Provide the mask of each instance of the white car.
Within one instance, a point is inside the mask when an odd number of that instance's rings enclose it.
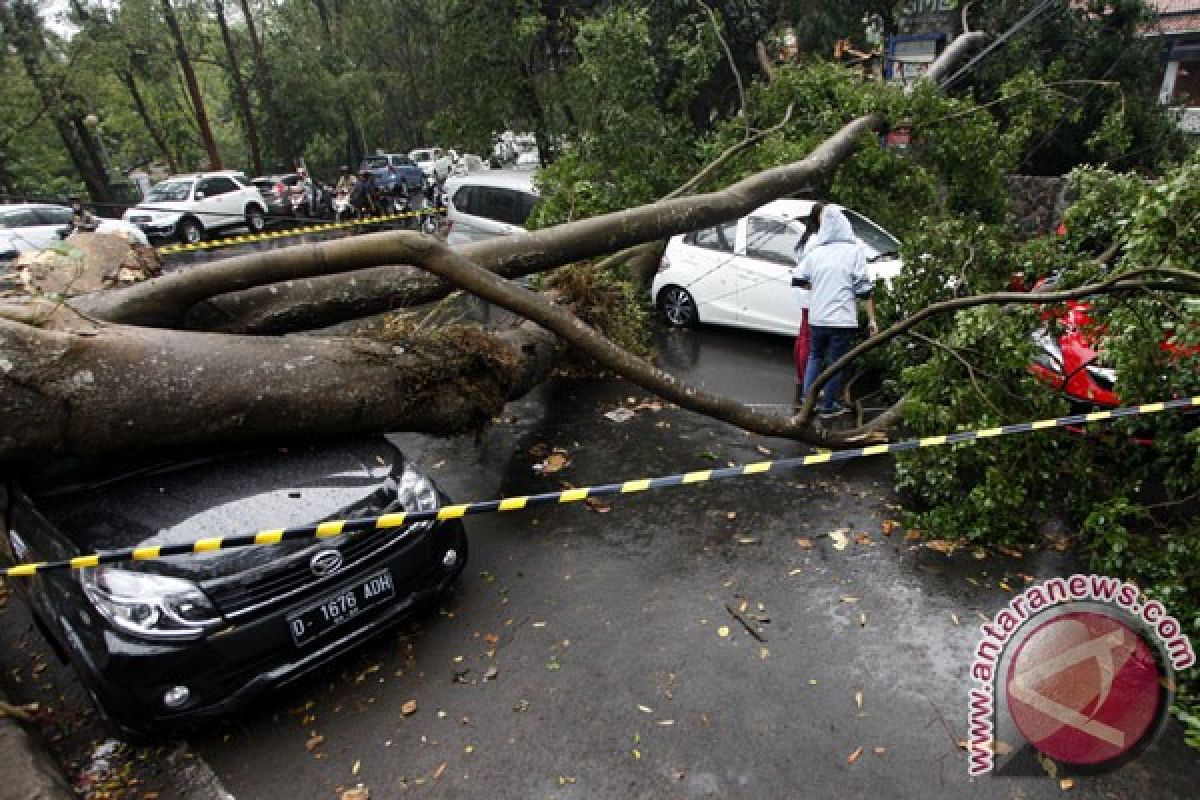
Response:
[[[428,179],[439,181],[446,179],[451,173],[453,163],[449,154],[441,148],[434,147],[430,148],[422,148],[411,150],[408,155],[422,170]]]
[[[24,252],[34,252],[46,249],[60,240],[59,232],[71,225],[72,213],[70,207],[48,204],[16,204],[0,206],[0,260],[9,260]],[[97,233],[122,235],[136,243],[148,244],[145,234],[135,226],[122,221],[100,218]]]
[[[244,226],[254,233],[262,231],[266,223],[267,209],[260,191],[248,182],[244,174],[232,170],[172,176],[153,186],[141,203],[125,212],[123,219],[138,226],[150,237],[175,237],[187,244],[197,244],[207,232],[222,228]]]
[[[533,182],[533,173],[508,170],[490,170],[452,178],[446,185],[447,209],[447,243],[452,246],[525,231],[525,223],[539,199],[538,191]]]
[[[704,322],[792,336],[798,332],[807,290],[791,287],[791,271],[796,265],[795,248],[804,231],[804,219],[808,216],[815,201],[785,198],[766,204],[743,218],[671,238],[653,283],[650,296],[670,325],[688,326]],[[892,235],[862,215],[848,209],[843,210],[859,240],[868,250],[870,278],[888,281],[901,271],[902,263],[898,257],[900,243]]]

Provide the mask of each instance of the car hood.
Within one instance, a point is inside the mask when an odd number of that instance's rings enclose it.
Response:
[[[398,503],[397,482],[403,467],[403,455],[383,438],[356,442],[198,457],[192,460],[158,465],[142,465],[105,476],[89,474],[76,484],[29,494],[42,514],[84,553],[117,548],[170,545],[203,538],[252,533],[262,530],[307,525],[331,519],[378,514]],[[265,547],[239,548],[130,564],[130,568],[202,580],[245,570],[313,546],[313,539]]]
[[[127,210],[122,217],[127,220],[131,215],[148,212],[169,212],[182,213],[184,209],[181,207],[190,201],[163,201],[159,202],[143,202]]]

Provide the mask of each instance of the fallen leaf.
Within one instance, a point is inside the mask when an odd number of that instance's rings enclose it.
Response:
[[[495,646],[498,642],[499,636],[493,633],[489,633],[484,636],[485,642],[490,646]]]
[[[636,760],[640,760],[642,756],[640,750],[635,748],[630,751]]]
[[[1013,591],[1009,584],[1002,580],[998,582],[998,586],[1005,591],[1009,592]]]
[[[638,710],[644,713],[649,714],[653,714],[653,709],[644,705],[638,704],[637,706]]]
[[[867,618],[865,612],[860,613],[859,621],[860,627],[865,627],[867,623]]]
[[[533,467],[534,471],[544,475],[556,473],[571,463],[563,452],[554,452],[549,455],[541,462]]]
[[[763,646],[760,650],[760,660],[766,660],[769,656],[769,649]]]
[[[1075,780],[1070,778],[1064,778],[1059,781],[1060,789],[1063,791],[1068,791],[1074,788],[1075,784]]]
[[[803,549],[808,550],[813,549],[814,545],[813,541],[806,537],[799,537],[795,539],[797,545]]]
[[[353,788],[342,790],[338,800],[369,800],[369,790],[361,784]]]
[[[675,724],[675,721],[672,719],[665,719],[661,720],[657,720],[655,724],[659,726],[671,726]]]
[[[356,775],[359,773],[361,765],[361,760],[356,760],[352,767],[352,775]]]
[[[905,541],[913,541],[918,540],[922,538],[922,533],[918,530],[907,530],[904,537]]]
[[[798,568],[789,571],[788,576],[790,577],[794,577],[802,574],[803,570]]]
[[[957,546],[955,542],[943,539],[933,539],[925,542],[924,546],[929,549],[945,554],[952,554]]]
[[[306,750],[312,752],[324,742],[324,737],[314,732],[310,736],[305,743]]]
[[[754,545],[759,544],[760,540],[756,537],[744,536],[737,539],[737,543],[740,545]]]
[[[839,529],[828,533],[835,549],[839,551],[845,550],[849,543],[847,534],[849,529]]]
[[[546,669],[550,671],[558,671],[561,669],[561,665],[558,660],[556,656],[552,656],[546,664]]]
[[[881,527],[883,535],[890,536],[893,532],[901,527],[901,525],[897,520],[886,519],[882,521]]]
[[[530,705],[529,700],[522,699],[513,707],[514,712],[521,713],[525,712],[529,709]]]
[[[635,416],[635,411],[624,408],[617,408],[602,415],[615,423],[624,423]]]
[[[958,615],[955,613],[951,612],[950,616],[954,624],[957,626],[961,625]]]
[[[730,630],[728,626],[720,626],[717,631],[718,635],[723,638],[727,638],[730,634]]]
[[[861,710],[863,707],[863,692],[860,690],[855,692],[855,701],[858,709]]]
[[[575,777],[569,776],[559,775],[557,781],[559,786],[564,786],[577,783]]]
[[[415,700],[407,700],[401,707],[401,712],[403,716],[409,716],[413,714],[417,711],[417,704]]]
[[[600,500],[601,499],[589,497],[584,500],[585,505],[591,510],[597,513],[609,513],[612,509],[611,505]]]
[[[840,597],[841,603],[846,603],[850,604],[858,602],[860,598],[853,596],[845,595]]]
[[[485,672],[483,678],[484,682],[496,679],[498,675],[498,669],[495,665],[491,665]]]
[[[744,613],[748,610],[749,606],[748,601],[744,600],[739,604],[739,613]]]
[[[532,623],[532,628],[543,628],[547,625],[545,621],[539,621]]]
[[[435,770],[432,776],[431,780],[435,781],[441,778],[445,772],[448,766],[448,762],[442,762]]]
[[[865,533],[859,533],[854,536],[854,541],[856,545],[863,546],[869,544],[871,540],[869,536]]]
[[[861,756],[863,752],[863,748],[859,747],[852,753],[847,757],[846,762],[848,764],[853,764],[858,761]]]
[[[874,753],[878,755],[883,755],[886,751],[885,747],[874,747]]]
[[[729,520],[733,520],[737,518],[737,512],[731,511],[732,512],[727,512],[726,517]]]
[[[1003,554],[1016,559],[1023,559],[1024,555],[1022,551],[1016,548],[1002,545],[998,545],[996,549]]]

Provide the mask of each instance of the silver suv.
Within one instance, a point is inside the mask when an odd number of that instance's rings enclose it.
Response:
[[[233,170],[172,176],[151,187],[143,202],[125,212],[123,219],[138,226],[150,237],[175,237],[185,244],[197,244],[208,231],[243,225],[256,234],[265,228],[267,209],[260,192],[248,182],[244,174]]]

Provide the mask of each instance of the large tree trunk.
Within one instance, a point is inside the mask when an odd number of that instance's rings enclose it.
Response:
[[[214,8],[224,46],[229,60],[230,77],[234,87],[236,100],[242,120],[244,131],[251,155],[255,175],[260,175],[264,173],[258,130],[250,102],[248,90],[242,76],[236,49],[227,22],[223,0],[214,0]]]
[[[265,56],[263,46],[257,32],[257,27],[248,0],[239,0],[247,28],[255,70],[253,81],[263,102],[271,132],[273,153],[275,158],[272,167],[290,160],[283,124],[283,117],[277,102],[272,75]]]
[[[204,100],[171,0],[161,0],[164,19],[171,37],[191,101],[194,115],[204,148],[208,156],[210,170],[219,170],[223,168],[222,160],[210,125]]]

